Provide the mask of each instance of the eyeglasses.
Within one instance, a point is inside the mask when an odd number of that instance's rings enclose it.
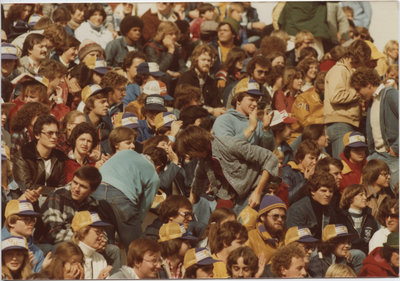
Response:
[[[36,217],[28,216],[20,216],[19,215],[18,220],[24,221],[25,225],[26,224],[36,223],[37,219]]]
[[[395,219],[399,219],[399,214],[395,214],[391,213],[390,214],[386,214],[385,217],[388,218]]]
[[[390,176],[390,173],[384,171],[380,173],[381,176],[386,177]]]
[[[41,133],[45,134],[48,138],[51,138],[53,135],[57,137],[61,134],[57,131],[48,131],[46,132],[42,131]]]
[[[150,259],[152,260],[143,259],[143,261],[145,261],[154,265],[162,264],[162,260],[160,259]]]
[[[310,251],[308,250],[314,251],[316,247],[316,245],[312,243],[300,243],[306,252]]]
[[[100,236],[104,234],[103,230],[95,228],[92,227],[91,230],[98,236]]]
[[[286,215],[283,215],[275,214],[273,215],[268,215],[268,217],[272,217],[273,220],[276,221],[280,218],[284,221],[286,220]]]
[[[126,87],[122,87],[124,88],[117,88],[115,89],[121,92],[126,92]]]
[[[180,212],[178,213],[186,219],[193,218],[193,213],[191,212]]]

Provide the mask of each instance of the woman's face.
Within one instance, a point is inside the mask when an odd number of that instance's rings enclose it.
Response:
[[[300,91],[303,84],[303,80],[302,77],[297,77],[299,78],[294,78],[292,84],[292,89],[296,91]]]
[[[72,131],[76,126],[77,125],[81,123],[86,122],[86,120],[85,116],[81,115],[77,116],[74,119],[67,123],[66,127],[67,139],[70,136]]]
[[[243,257],[239,257],[236,262],[236,263],[233,264],[231,269],[232,271],[232,278],[249,278],[254,277],[253,274],[253,273],[248,265],[244,263],[244,261]]]
[[[350,205],[351,208],[359,210],[363,210],[367,205],[367,197],[365,191],[358,193],[353,199],[351,204]]]
[[[349,253],[350,247],[350,243],[349,239],[345,239],[340,242],[339,242],[333,252],[336,257],[346,257]]]
[[[77,138],[75,142],[75,152],[81,155],[89,155],[91,151],[93,143],[93,140],[92,135],[91,135],[88,133],[84,133]]]
[[[237,61],[235,65],[235,67],[237,70],[241,70],[243,67],[243,65],[244,59],[241,59]]]
[[[169,39],[174,43],[177,41],[177,34],[173,32],[174,33],[169,33],[165,34],[164,39],[168,38]]]
[[[395,46],[388,51],[388,55],[394,60],[398,59],[399,53],[399,49],[398,45],[396,46]]]
[[[279,56],[277,57],[276,57],[272,60],[271,65],[272,63],[272,67],[279,65],[283,66],[285,65],[285,61],[283,56]]]
[[[89,20],[93,25],[97,27],[102,25],[103,19],[103,17],[100,11],[95,11],[89,18]]]
[[[23,99],[26,103],[31,102],[40,102],[40,96],[38,91],[34,91],[28,90],[25,94]]]
[[[386,170],[382,171],[381,171],[379,175],[377,180],[376,180],[375,184],[381,187],[381,188],[385,188],[389,186],[390,182],[391,174],[390,176],[390,171],[384,171]]]
[[[28,20],[28,16],[31,14],[32,10],[32,6],[28,5],[27,4],[24,8],[24,9],[21,14],[21,20],[26,21]]]
[[[310,80],[307,82],[310,82],[314,80],[315,79],[318,72],[318,69],[316,64],[311,64],[309,67],[308,72],[307,70],[306,76],[307,80]]]
[[[324,134],[318,138],[317,143],[319,147],[319,148],[323,148],[327,147],[329,142],[329,138],[327,134],[326,135],[326,130],[324,130]]]
[[[169,142],[165,141],[162,141],[158,143],[157,146],[158,147],[164,149],[168,154],[168,151],[170,147],[170,146]]]
[[[68,261],[64,263],[64,279],[71,279],[71,272],[74,276],[78,276],[81,275],[82,272],[80,271],[83,271],[82,262],[83,264],[83,257],[79,255],[73,255]]]
[[[5,266],[12,272],[16,272],[21,269],[21,267],[23,263],[25,255],[25,250],[21,250],[23,249],[19,250],[10,250],[3,252],[3,258]]]

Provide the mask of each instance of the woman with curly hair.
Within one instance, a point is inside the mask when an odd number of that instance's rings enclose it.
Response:
[[[50,112],[49,107],[39,102],[29,102],[21,107],[19,111],[16,114],[11,120],[11,145],[10,149],[11,159],[13,161],[15,156],[22,146],[34,140],[33,129],[33,125],[38,117],[43,114],[47,114]]]
[[[302,71],[302,72],[304,76],[304,83],[301,89],[302,92],[309,90],[309,89],[314,87],[314,82],[319,71],[318,68],[318,61],[313,57],[306,57],[298,63],[297,68],[298,70]]]
[[[3,27],[7,35],[8,41],[9,42],[13,41],[15,38],[29,30],[28,20],[30,16],[34,11],[34,4],[12,4],[8,10],[6,19],[4,20]]]
[[[72,149],[68,153],[68,157],[69,159],[65,161],[65,168],[66,182],[69,183],[73,178],[75,171],[82,166],[87,165],[94,166],[97,164],[89,158],[92,151],[97,145],[99,141],[97,132],[95,128],[90,123],[84,122],[77,125],[72,131],[68,141]]]
[[[304,75],[301,71],[297,70],[293,67],[287,67],[284,72],[283,79],[283,88],[275,93],[273,100],[273,108],[279,111],[285,110],[289,113],[291,113],[293,104],[296,97],[301,93],[301,89],[303,84],[303,79]]]

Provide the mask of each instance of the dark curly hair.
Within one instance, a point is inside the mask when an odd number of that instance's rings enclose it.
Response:
[[[73,150],[75,150],[76,140],[83,134],[90,134],[92,137],[92,146],[90,150],[90,153],[94,147],[96,147],[99,141],[98,135],[96,130],[93,125],[90,124],[86,122],[84,122],[77,125],[76,126],[72,131],[70,136],[68,140],[68,142],[71,146]]]
[[[49,114],[50,110],[48,106],[44,105],[43,103],[35,102],[29,102],[22,106],[11,120],[11,131],[14,132],[20,132],[26,128],[30,126],[32,119],[39,116],[43,114]]]

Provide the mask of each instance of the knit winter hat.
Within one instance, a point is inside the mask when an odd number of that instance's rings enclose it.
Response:
[[[83,61],[86,55],[93,51],[97,51],[100,52],[102,58],[105,58],[105,52],[101,46],[92,40],[86,39],[82,41],[79,47],[78,53],[78,57],[80,61]]]
[[[124,36],[129,32],[131,28],[135,27],[139,27],[142,31],[143,27],[143,23],[142,19],[137,16],[125,16],[122,20],[120,24],[120,30],[122,35]]]
[[[220,27],[222,23],[226,23],[230,25],[232,30],[235,35],[238,35],[240,27],[240,23],[236,20],[230,17],[226,18],[221,22]]]
[[[268,212],[273,209],[280,208],[287,210],[286,204],[278,197],[273,195],[265,195],[262,200],[260,205],[258,213],[258,217],[259,217],[263,214]]]

